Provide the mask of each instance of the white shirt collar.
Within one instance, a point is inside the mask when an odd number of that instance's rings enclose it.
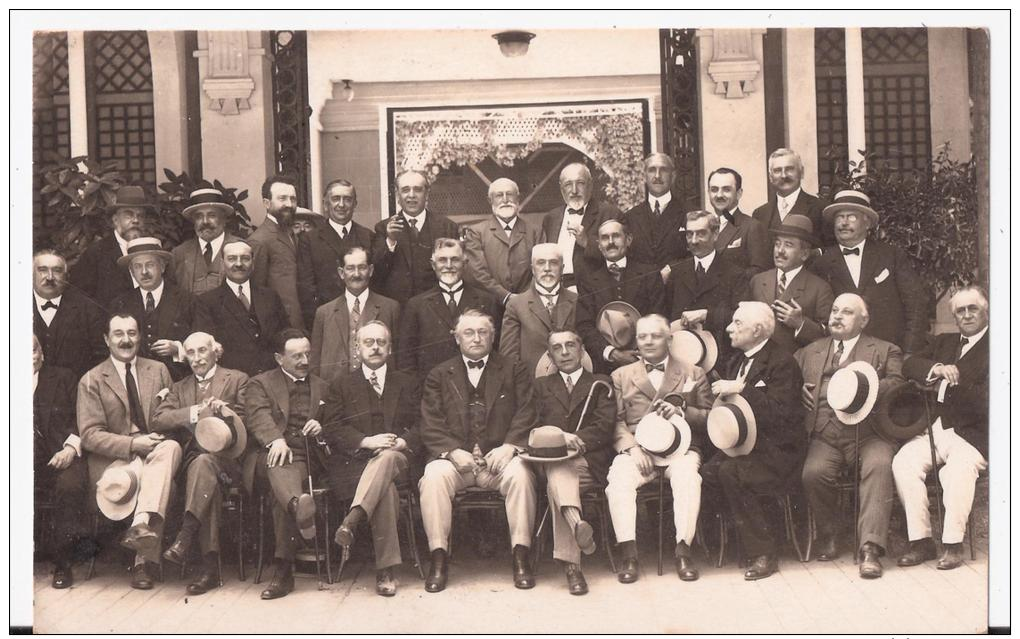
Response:
[[[801,187],[799,187],[790,194],[786,196],[782,196],[777,193],[777,207],[780,200],[785,202],[787,206],[787,212],[791,211],[795,205],[798,197],[801,192]]]
[[[625,256],[615,262],[621,269],[625,269],[627,266],[627,256]],[[607,270],[613,262],[606,260]]]
[[[472,369],[468,366],[468,362],[473,361],[478,361],[476,360],[472,360],[462,354],[462,360],[464,361],[465,367],[468,371],[475,370],[477,371],[479,369]],[[489,358],[489,354],[480,359],[483,363],[483,371],[486,364]]]
[[[785,272],[786,274],[787,285],[789,285],[797,276],[802,269],[804,265],[802,265],[795,268]],[[778,282],[783,273],[782,269],[777,268],[777,273],[776,277]]]
[[[960,336],[961,338],[966,337],[968,340],[968,347],[971,347],[978,342],[984,337],[988,330],[990,326],[986,326],[986,327],[977,333],[971,336],[967,337],[961,333]]]
[[[401,209],[399,214],[404,216],[406,218],[410,219],[412,218],[416,220],[416,229],[420,231],[424,226],[427,214],[428,212],[426,207],[418,215],[414,216],[409,214]]]
[[[360,301],[360,309],[364,311],[369,293],[369,288],[367,288],[358,295],[356,296],[352,294],[349,290],[345,288],[345,295],[348,311],[350,312],[353,308],[356,299]]]
[[[565,383],[568,379],[572,385],[576,387],[580,377],[584,371],[583,367],[579,367],[573,372],[568,374],[561,371],[560,370],[560,374]]]
[[[860,255],[854,256],[843,256],[846,257],[858,257],[858,258],[863,256],[863,250],[866,242],[866,238],[857,244],[853,246],[848,246],[838,245],[841,253],[844,248],[850,249],[858,248],[860,251]]]
[[[110,358],[122,381],[126,379],[126,370],[125,365],[126,363],[116,358],[111,355]],[[133,375],[136,375],[138,358],[137,354],[130,362],[133,371]],[[136,378],[136,384],[137,382],[137,376]]]
[[[212,249],[213,257],[219,254],[221,248],[225,240],[225,232],[208,242],[200,238],[199,239],[199,244],[200,252],[204,252],[205,246],[206,244],[211,245]]]
[[[124,238],[114,229],[114,236],[118,245],[119,245],[122,255],[127,255],[127,247],[128,241]]]
[[[714,250],[705,256],[700,258],[694,257],[696,264],[701,264],[705,271],[709,270],[714,261],[716,255],[716,251]]]
[[[226,282],[236,297],[238,294],[238,290],[239,286],[245,286],[245,294],[249,299],[250,302],[252,298],[251,283],[250,279],[241,284],[236,283],[231,280],[224,278],[224,282]]]
[[[440,289],[445,293],[449,293],[456,289],[456,294],[460,294],[463,290],[463,278],[456,283],[455,285],[449,286],[442,281],[438,282]]]
[[[498,216],[494,215],[494,217],[502,229],[505,229],[508,225],[512,231],[513,227],[514,228],[519,218],[516,214],[512,219],[508,220],[504,220]]]
[[[669,354],[668,354],[661,360],[657,362],[653,362],[649,360],[642,357],[642,361],[646,364],[657,365],[661,364],[665,367],[668,366]]]
[[[217,366],[215,363],[206,374],[204,377],[199,377],[196,373],[195,376],[197,382],[203,382],[211,380],[214,377],[217,370]]]
[[[307,380],[307,376],[302,378],[297,378],[292,375],[281,366],[280,369],[286,377],[288,377],[291,381],[295,382]]]
[[[374,370],[369,367],[363,362],[361,366],[364,377],[368,381],[374,371],[379,381],[380,386],[384,388],[387,369],[387,364],[384,363],[382,366]]]
[[[135,290],[140,293],[142,299],[143,307],[144,307],[146,296],[147,293],[151,292],[153,296],[155,306],[159,306],[165,285],[165,281],[164,279],[157,288],[150,291],[146,291],[140,287]]]
[[[33,290],[33,293],[37,306],[41,312],[41,306],[48,302],[51,302],[59,306],[62,298],[62,295],[54,297],[50,301],[40,296]]]
[[[279,227],[280,225],[278,221],[273,214],[269,214],[267,212],[266,219],[270,220]]]
[[[860,338],[861,334],[859,333],[857,336],[843,340],[843,355],[841,361],[845,359],[853,349]],[[834,344],[840,341],[837,337],[833,337]],[[832,348],[836,348],[835,344]]]
[[[765,345],[769,341],[766,339],[751,349],[750,349],[744,353],[745,357],[749,359],[753,358]]]
[[[550,290],[547,289],[535,280],[534,287],[536,291],[539,295],[550,296],[556,296],[560,293],[561,285],[559,282]]]
[[[656,200],[659,202],[660,212],[664,211],[671,201],[672,197],[671,191],[668,191],[664,194],[657,197],[648,192],[648,204],[650,209],[654,212]]]
[[[343,225],[338,224],[331,219],[328,220],[330,226],[334,229],[338,236],[343,237],[350,234],[352,226],[352,221],[347,221],[349,222]]]

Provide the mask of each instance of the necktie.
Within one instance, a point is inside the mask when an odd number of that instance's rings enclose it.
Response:
[[[705,276],[706,272],[704,266],[699,260],[696,264],[696,268],[695,271],[696,277],[699,281]]]
[[[125,362],[125,381],[129,402],[129,409],[131,422],[141,431],[147,431],[147,427],[143,410],[139,399],[137,386],[131,370],[131,362]]]
[[[574,384],[570,377],[566,376],[564,379],[566,388],[568,395],[572,394],[573,388],[574,388]]]
[[[744,357],[740,367],[738,371],[738,378],[742,379],[746,376],[750,363],[751,359],[745,356]]]
[[[508,238],[510,237],[512,232],[512,228],[510,224],[505,224],[504,227],[505,232]]]
[[[453,317],[457,317],[459,314],[459,309],[456,300],[455,295],[455,291],[444,291],[445,294],[449,296],[448,303],[448,307],[450,312]]]
[[[341,228],[340,237],[342,240],[347,238],[348,232],[348,231],[346,226],[345,226]]]
[[[843,341],[836,341],[836,347],[833,356],[831,366],[833,367],[837,367],[840,365],[844,351]]]
[[[661,214],[661,209],[659,200],[655,200],[655,204],[653,212],[657,216]]]
[[[969,339],[966,337],[961,337],[959,345],[957,350],[956,357],[957,362],[961,356],[962,357],[964,347],[969,343]]]
[[[245,294],[243,285],[238,285],[238,298],[246,310],[246,311],[250,311],[251,305],[249,298]]]
[[[376,371],[373,371],[370,376],[369,381],[376,393],[381,397],[383,390],[380,384],[378,376]]]
[[[727,211],[723,211],[720,216],[721,220],[725,220],[728,223],[734,223],[734,217],[732,213]]]
[[[155,309],[155,304],[154,297],[151,291],[146,292],[145,310],[146,314],[152,313]]]
[[[620,281],[621,273],[621,269],[617,262],[612,262],[608,265],[608,269],[613,278],[618,282]]]
[[[855,255],[859,256],[860,254],[860,249],[858,248],[851,249],[843,248],[842,253],[844,256],[849,255]]]
[[[211,383],[211,379],[208,378],[204,379],[200,379],[196,378],[198,388],[199,392],[200,398],[204,399],[207,392]]]
[[[468,360],[467,363],[468,368],[475,368],[480,370],[483,369],[485,363],[484,360],[478,360],[476,361],[472,360]]]
[[[42,305],[41,309],[45,311],[45,310],[52,309],[57,309],[58,305],[48,300]]]
[[[787,284],[786,272],[781,272],[781,273],[777,289],[777,293],[776,298],[780,299],[786,290]]]
[[[655,364],[645,363],[646,372],[652,372],[654,369],[660,372],[664,372],[665,368],[663,363]]]
[[[415,218],[409,217],[405,215],[405,219],[409,226],[410,234],[411,232],[412,237],[416,237],[418,232],[417,225],[417,219]]]
[[[206,242],[205,247],[203,251],[203,255],[205,262],[207,266],[211,266],[213,258],[213,254],[211,244],[212,243]]]
[[[778,208],[781,220],[785,219],[786,216],[789,209],[786,199],[778,199]]]
[[[360,365],[360,355],[357,343],[357,332],[360,324],[361,314],[360,298],[355,298],[352,310],[350,316],[350,351],[351,355],[350,360],[351,369],[356,370]]]
[[[553,316],[555,307],[554,296],[545,294],[540,294],[545,301],[545,307],[549,313],[551,318]]]

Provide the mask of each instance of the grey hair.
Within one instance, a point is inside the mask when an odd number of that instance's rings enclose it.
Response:
[[[753,318],[754,324],[761,327],[766,334],[765,338],[770,338],[774,334],[775,328],[775,319],[774,314],[770,306],[764,302],[756,301],[740,301],[737,308],[743,308],[750,312]]]
[[[688,224],[703,218],[708,218],[709,222],[709,228],[711,232],[715,233],[719,232],[720,226],[720,222],[719,217],[716,213],[702,209],[699,209],[686,212],[686,220]]]
[[[782,157],[790,156],[794,158],[799,170],[803,171],[804,168],[802,160],[800,156],[795,150],[787,148],[778,148],[770,154],[767,165],[770,167],[773,160]]]
[[[969,292],[975,292],[980,296],[983,303],[983,309],[987,312],[989,309],[989,299],[988,294],[982,286],[975,284],[971,284],[960,287],[954,291],[950,299],[950,307],[952,308],[953,304],[952,300],[962,293]]]
[[[462,242],[458,239],[444,237],[436,239],[433,245],[432,256],[441,249],[458,247],[463,252],[464,248]]]
[[[580,167],[582,172],[589,182],[592,180],[592,175],[590,169],[584,164],[579,162],[575,162],[567,165],[561,171],[559,177],[559,181],[562,182],[564,173],[573,167]]]
[[[356,339],[360,342],[362,335],[362,331],[373,326],[381,326],[386,332],[387,338],[392,339],[392,333],[386,323],[380,320],[372,320],[367,322],[358,328],[356,334]]]
[[[494,187],[501,182],[509,182],[513,187],[515,192],[519,195],[520,191],[519,187],[516,182],[508,178],[498,178],[490,183],[488,189],[487,193],[487,197],[490,201],[492,199]]]
[[[457,332],[460,330],[462,323],[466,318],[484,318],[488,323],[492,331],[495,331],[495,325],[492,316],[478,309],[468,309],[460,314],[455,325],[454,331]]]
[[[203,338],[208,340],[212,345],[212,349],[218,360],[223,354],[223,346],[216,340],[214,336],[208,333],[197,331],[189,335],[183,340],[182,345],[192,338]]]
[[[644,163],[645,169],[652,160],[659,159],[663,160],[671,170],[675,170],[675,164],[673,158],[665,153],[657,152],[651,154],[645,158]]]
[[[557,243],[540,243],[533,246],[531,252],[531,260],[533,264],[536,257],[536,253],[541,250],[546,251],[544,250],[550,251],[558,258],[562,260],[563,256],[562,248]]]

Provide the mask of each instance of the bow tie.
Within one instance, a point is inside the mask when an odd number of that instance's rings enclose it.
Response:
[[[645,363],[646,372],[652,372],[654,369],[660,372],[664,372],[665,367],[664,363],[655,364]]]
[[[297,379],[293,380],[295,384],[303,384],[307,383],[307,377],[305,378]]]
[[[40,307],[44,311],[50,309],[56,309],[60,306],[59,305],[52,302],[53,301],[48,300]]]
[[[467,360],[467,365],[469,369],[474,368],[481,370],[485,364],[484,360],[479,360],[475,361],[471,360]]]
[[[860,250],[859,248],[855,248],[851,249],[843,248],[842,253],[844,256],[849,255],[855,255],[859,256],[860,254]]]
[[[583,213],[583,209],[578,209],[568,208],[567,210],[568,214],[575,215],[582,215]]]
[[[728,222],[732,224],[734,222],[734,218],[733,214],[727,211],[722,211],[724,212],[721,212],[720,216],[725,218]]]
[[[453,295],[463,290],[464,286],[463,281],[460,285],[454,288],[450,289],[440,286],[440,288],[443,294]]]

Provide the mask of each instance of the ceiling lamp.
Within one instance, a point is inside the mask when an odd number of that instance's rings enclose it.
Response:
[[[523,56],[528,52],[530,41],[537,35],[533,33],[522,31],[504,31],[491,36],[496,39],[502,53],[506,57],[518,57]]]

